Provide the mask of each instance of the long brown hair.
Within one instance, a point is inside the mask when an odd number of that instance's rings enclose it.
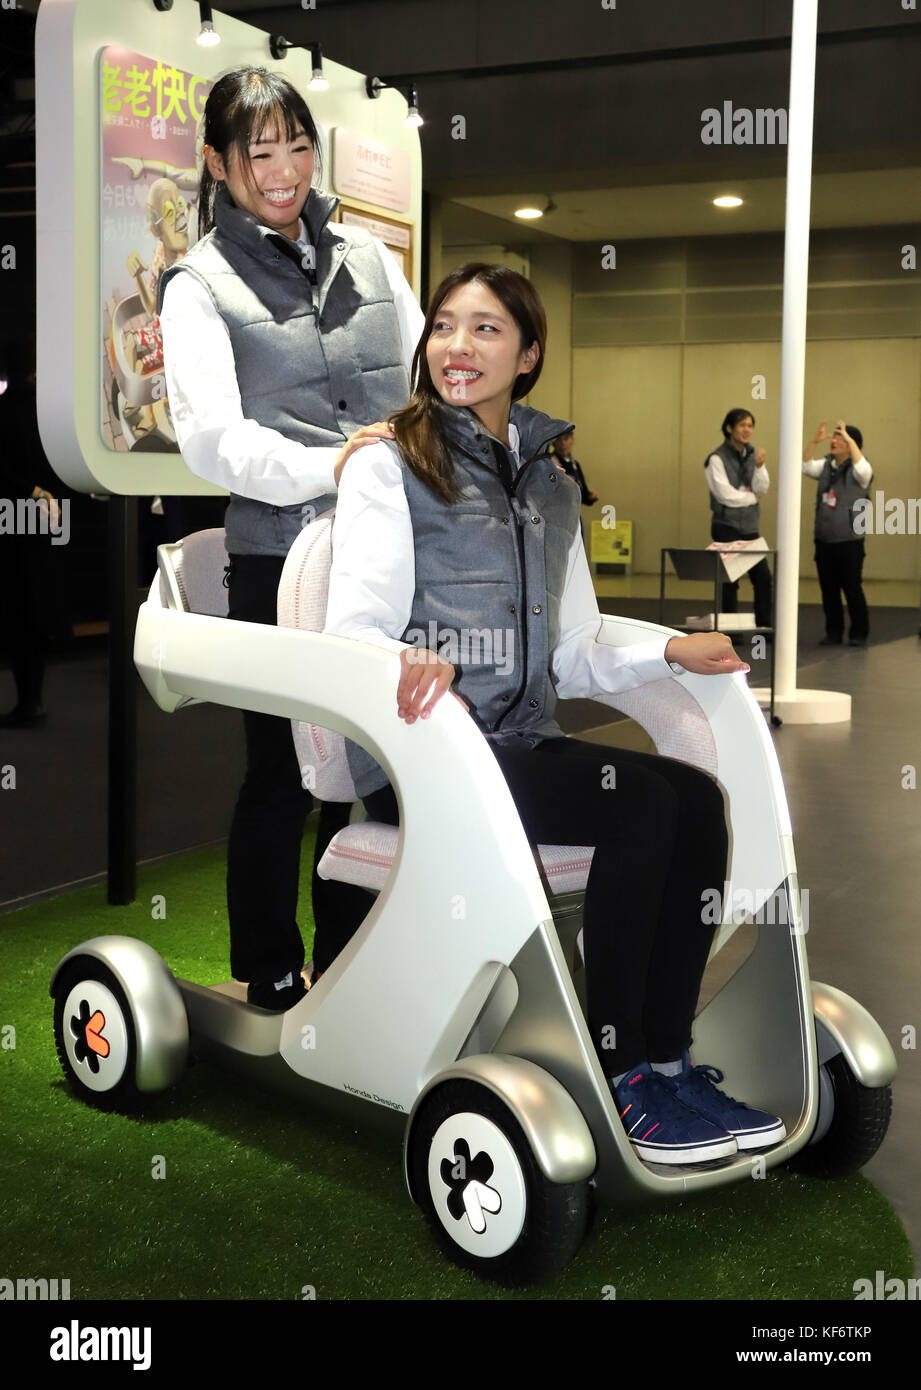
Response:
[[[390,416],[397,445],[412,472],[448,503],[456,502],[460,495],[444,430],[446,405],[433,383],[429,370],[426,350],[438,313],[447,297],[459,286],[473,282],[482,284],[493,293],[511,315],[520,332],[522,351],[537,342],[539,349],[537,362],[530,372],[517,376],[512,392],[512,401],[527,395],[540,376],[547,338],[546,315],[540,300],[530,281],[506,266],[472,261],[450,272],[432,294],[422,334],[416,349],[412,365],[413,393],[407,406]]]

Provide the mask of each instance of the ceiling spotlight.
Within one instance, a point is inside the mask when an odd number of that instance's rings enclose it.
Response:
[[[542,209],[534,205],[527,205],[515,210],[515,216],[523,220],[534,220],[552,212],[556,211],[557,207],[551,196],[548,195],[546,204]]]
[[[740,197],[733,195],[722,195],[712,200],[714,206],[726,208],[734,208],[742,205],[743,201]]]
[[[409,89],[408,98],[408,108],[404,123],[407,127],[419,127],[424,123],[418,107],[418,94],[416,85],[412,84]]]
[[[408,108],[404,123],[408,127],[420,127],[424,122],[419,110],[418,101],[418,91],[415,83],[411,83],[406,89]],[[382,91],[396,88],[400,90],[405,90],[398,84],[392,84],[385,82],[377,76],[368,76],[365,80],[366,95],[371,99],[377,99]]]
[[[211,6],[208,0],[199,0],[199,8],[201,24],[201,28],[195,42],[201,46],[214,46],[220,43],[220,36],[214,28]]]
[[[321,91],[329,89],[329,82],[323,75],[321,44],[317,43],[310,46],[312,76],[308,85],[308,90],[315,91]]]

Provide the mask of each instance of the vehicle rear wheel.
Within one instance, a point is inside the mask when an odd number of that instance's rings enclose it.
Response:
[[[124,991],[110,969],[95,958],[73,960],[63,971],[57,982],[54,1005],[54,1036],[59,1059],[70,1086],[84,1101],[99,1106],[130,1109],[137,1105],[141,1097],[136,1085],[136,1039],[133,1019]]]
[[[805,1146],[791,1161],[789,1167],[814,1176],[826,1178],[840,1178],[856,1172],[875,1155],[887,1133],[892,1109],[891,1087],[887,1085],[871,1088],[863,1086],[856,1077],[842,1054],[838,1054],[822,1065],[829,1086],[822,1086],[822,1104],[828,1103],[825,1098],[830,1094],[833,1111],[831,1121],[822,1137],[816,1143]],[[825,1119],[820,1109],[817,1127],[822,1126]]]

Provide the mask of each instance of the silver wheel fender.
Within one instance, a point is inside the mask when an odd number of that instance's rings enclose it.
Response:
[[[844,992],[830,985],[812,982],[812,999],[815,1018],[820,1065],[840,1050],[859,1083],[867,1088],[879,1088],[891,1082],[897,1071],[896,1058],[889,1041],[876,1021],[864,1007]],[[822,1037],[823,1028],[828,1036]]]
[[[97,961],[107,966],[123,989],[131,1013],[137,1045],[135,1084],[140,1091],[153,1092],[165,1089],[178,1079],[187,1064],[189,1037],[187,1014],[179,986],[164,961],[152,947],[137,939],[111,935],[91,939],[74,948],[60,961],[52,976],[48,992],[54,997],[62,969],[75,960]]]
[[[562,1184],[588,1179],[595,1170],[597,1159],[591,1132],[578,1106],[560,1082],[544,1069],[525,1059],[510,1055],[488,1054],[462,1058],[429,1080],[415,1101],[407,1123],[404,1146],[404,1172],[408,1189],[414,1201],[419,1199],[412,1186],[410,1157],[416,1119],[421,1105],[434,1090],[451,1080],[465,1080],[480,1083],[505,1103],[521,1127],[539,1166],[549,1181]]]

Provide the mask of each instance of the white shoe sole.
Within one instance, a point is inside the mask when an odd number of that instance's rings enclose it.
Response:
[[[781,1142],[786,1136],[785,1124],[779,1120],[775,1125],[747,1132],[730,1131],[733,1135],[740,1151],[747,1151],[771,1147]]]
[[[735,1155],[739,1147],[735,1139],[730,1136],[726,1140],[709,1144],[676,1148],[664,1145],[660,1147],[638,1141],[631,1141],[638,1157],[647,1162],[669,1165],[699,1164]]]

